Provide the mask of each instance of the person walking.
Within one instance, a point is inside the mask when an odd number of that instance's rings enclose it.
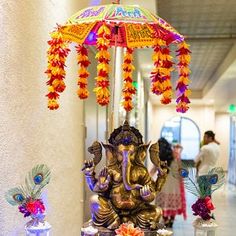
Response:
[[[217,160],[218,162],[220,152],[219,143],[215,138],[215,134],[213,131],[209,130],[204,133],[203,141],[203,145],[200,150],[199,154],[196,156],[195,161],[195,165],[197,172],[199,188],[204,188],[206,192],[207,190],[209,197],[211,194],[211,185],[208,180],[209,178],[208,172],[213,168],[216,166]]]
[[[203,144],[198,155],[196,156],[195,161],[195,165],[197,170],[198,176],[200,176],[208,174],[209,170],[213,168],[216,164],[218,160],[220,151],[219,146],[219,142],[215,140],[215,134],[213,131],[209,130],[204,133],[203,142]]]

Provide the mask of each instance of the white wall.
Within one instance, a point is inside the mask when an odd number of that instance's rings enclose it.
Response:
[[[229,114],[225,113],[216,113],[215,127],[215,131],[217,135],[217,139],[219,140],[220,144],[220,157],[218,163],[219,166],[221,166],[226,170],[228,169],[229,153],[230,135],[230,119]]]
[[[198,126],[202,135],[207,130],[214,130],[215,128],[215,114],[213,106],[191,106],[191,108],[186,113],[182,114],[175,111],[175,107],[170,105],[164,105],[160,106],[153,106],[153,114],[151,127],[152,127],[151,138],[152,136],[152,141],[154,141],[158,139],[160,135],[162,127],[164,124],[164,122],[176,116],[180,116],[189,118],[193,120]]]
[[[216,139],[221,143],[220,147],[221,149],[219,165],[223,167],[227,171],[227,167],[229,155],[229,114],[219,114],[215,113],[214,107],[210,105],[203,106],[191,105],[189,110],[185,114],[177,113],[174,106],[170,105],[165,106],[165,105],[160,106],[158,105],[154,105],[152,111],[152,117],[149,131],[153,143],[160,137],[161,130],[164,122],[176,116],[181,116],[189,118],[193,120],[198,126],[200,130],[201,138],[206,130],[213,130],[216,134]]]
[[[0,2],[0,39],[1,43],[0,52],[0,152],[1,159],[0,164],[0,235],[8,236],[17,235],[24,235],[23,227],[26,220],[16,207],[10,206],[3,197],[4,193],[10,188],[22,183],[26,174],[35,164],[44,163],[52,169],[52,179],[45,193],[47,205],[47,219],[53,227],[53,235],[60,236],[74,236],[79,235],[83,214],[83,177],[81,170],[84,156],[83,119],[83,104],[76,96],[76,73],[77,69],[75,53],[71,54],[67,64],[68,66],[66,81],[67,87],[60,100],[61,108],[57,111],[48,111],[47,106],[47,100],[45,96],[47,89],[45,84],[47,79],[44,73],[47,65],[46,52],[48,46],[46,42],[49,38],[49,32],[53,30],[57,23],[64,23],[68,17],[81,8],[85,7],[89,1],[65,0],[58,1],[54,0],[9,0]]]

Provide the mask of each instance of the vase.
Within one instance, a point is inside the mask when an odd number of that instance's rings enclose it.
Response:
[[[198,218],[193,222],[194,232],[194,236],[215,236],[216,234],[216,230],[218,226],[215,220],[213,219],[207,220],[203,220],[202,218]]]
[[[51,228],[51,225],[43,218],[45,218],[45,214],[39,213],[38,214],[32,215],[31,216],[31,220],[28,222],[27,222],[25,226],[26,236],[49,236],[49,232]]]

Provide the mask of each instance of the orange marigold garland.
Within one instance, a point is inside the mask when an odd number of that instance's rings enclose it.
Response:
[[[65,63],[66,57],[67,57],[70,50],[68,47],[68,42],[64,41],[60,32],[56,32],[52,34],[52,39],[47,42],[50,46],[47,52],[48,58],[48,65],[47,69],[45,73],[46,73],[49,79],[47,82],[49,92],[46,96],[48,97],[48,109],[53,110],[58,109],[59,105],[57,101],[59,97],[59,93],[63,92],[66,86],[63,80],[65,77],[66,72],[65,71]]]
[[[179,79],[178,79],[176,88],[177,92],[177,101],[176,99],[177,104],[176,108],[177,112],[180,112],[185,113],[189,108],[188,104],[190,103],[189,96],[191,92],[188,88],[189,82],[189,78],[190,72],[189,65],[191,57],[190,56],[191,51],[189,49],[189,45],[185,43],[187,42],[183,42],[178,45],[177,55],[179,58],[178,68],[179,70]]]
[[[132,94],[133,96],[136,92],[136,89],[133,84],[132,73],[135,68],[132,64],[133,58],[133,54],[132,56],[133,51],[134,50],[130,48],[126,48],[126,51],[124,56],[123,71],[123,75],[124,83],[122,91],[123,92],[123,96],[124,102],[123,100],[122,104],[124,108],[127,112],[133,109],[132,98]]]
[[[172,58],[170,55],[170,51],[168,47],[166,46],[166,42],[156,36],[155,38],[155,42],[153,59],[155,68],[151,71],[152,86],[151,88],[153,93],[157,95],[162,95],[161,103],[166,104],[170,103],[171,102],[172,92],[172,87],[170,79],[170,74],[172,70],[172,64],[173,64],[171,60]]]
[[[161,62],[162,56],[161,46],[165,45],[165,41],[158,38],[155,38],[155,40],[154,53],[152,58],[154,63],[155,68],[152,70],[151,75],[152,82],[151,87],[152,92],[157,95],[161,95],[163,92],[162,78],[160,68],[161,70],[162,60]]]
[[[108,47],[110,43],[111,36],[111,32],[109,28],[104,24],[99,28],[99,29],[97,33],[97,47],[98,51],[96,55],[96,57],[98,60],[97,72],[96,83],[96,89],[95,87],[94,91],[96,94],[97,101],[99,104],[103,106],[108,104],[110,99],[109,82],[108,75],[109,77],[109,68],[110,54],[108,51]]]
[[[77,47],[76,45],[77,57],[78,63],[80,66],[78,73],[78,78],[79,76],[78,83],[79,87],[77,91],[77,93],[80,99],[85,99],[89,96],[89,92],[87,88],[88,83],[87,80],[89,73],[87,69],[88,65],[89,67],[90,62],[88,58],[88,52],[87,48],[83,45],[78,45]]]
[[[171,101],[172,96],[173,92],[172,91],[171,78],[171,74],[173,62],[171,61],[172,57],[170,55],[170,51],[168,47],[164,47],[163,49],[162,47],[162,54],[163,58],[162,63],[162,78],[163,90],[161,102],[163,104],[169,104]]]

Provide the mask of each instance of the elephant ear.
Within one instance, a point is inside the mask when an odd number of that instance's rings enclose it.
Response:
[[[152,162],[156,167],[160,167],[160,163],[159,152],[159,145],[157,141],[156,143],[152,144],[149,150],[150,158]]]
[[[148,148],[150,144],[150,142],[146,144],[142,144],[138,146],[137,151],[136,159],[138,162],[138,163],[143,165],[144,162],[146,158],[146,153]]]
[[[102,155],[102,145],[97,141],[95,141],[89,148],[88,146],[88,151],[89,153],[94,155],[94,156],[93,160],[95,165],[96,165],[101,161]]]
[[[116,164],[117,160],[116,153],[116,147],[111,144],[106,144],[102,143],[102,145],[104,148],[106,152],[107,165],[110,166]]]

